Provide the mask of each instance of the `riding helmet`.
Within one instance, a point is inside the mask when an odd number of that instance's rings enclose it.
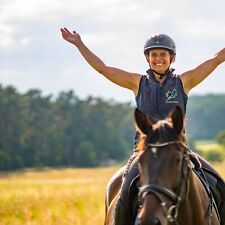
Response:
[[[157,34],[155,35],[150,37],[146,42],[144,46],[144,54],[147,55],[148,55],[150,49],[160,48],[165,49],[172,53],[175,57],[176,53],[176,46],[174,40],[172,38],[165,34]]]

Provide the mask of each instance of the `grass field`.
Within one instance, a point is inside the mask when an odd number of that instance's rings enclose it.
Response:
[[[225,152],[224,146],[223,148],[222,146],[217,144],[216,141],[212,140],[204,140],[202,141],[196,141],[196,144],[197,148],[201,149],[203,151],[207,151],[214,150],[221,151]]]
[[[110,177],[119,167],[110,167],[108,168],[84,169],[46,169],[41,171],[29,170],[24,171],[0,174],[0,225],[99,225],[103,224],[104,216],[104,195],[106,184]],[[218,164],[214,164],[215,167],[222,175],[225,179],[225,162]]]
[[[0,181],[0,225],[74,225],[92,225],[103,224],[104,216],[104,197],[105,187],[109,178],[117,168],[114,167],[112,168],[84,169],[65,169],[36,171],[30,170],[16,173],[1,174]]]

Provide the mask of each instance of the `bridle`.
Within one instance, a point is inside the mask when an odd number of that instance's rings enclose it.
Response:
[[[160,143],[154,143],[156,144],[148,143],[147,146],[150,147],[154,152],[154,148],[159,148],[177,144],[182,146],[186,149],[185,150],[182,154],[182,176],[181,176],[179,185],[177,190],[176,193],[169,189],[156,184],[148,184],[141,187],[140,186],[138,197],[139,202],[139,206],[141,207],[145,198],[148,194],[152,194],[160,201],[160,205],[162,208],[164,214],[168,222],[178,225],[177,219],[178,213],[178,209],[182,200],[183,199],[188,188],[188,183],[189,163],[188,146],[182,142],[177,140],[178,141],[172,141]],[[174,203],[168,208],[165,201],[164,202],[163,196],[167,197],[169,199]],[[141,218],[137,217],[135,223],[135,225],[140,225],[141,223]]]
[[[181,145],[187,150],[183,152],[182,163],[182,175],[180,181],[179,186],[176,193],[169,189],[156,184],[150,184],[140,187],[138,197],[140,207],[141,206],[145,198],[148,194],[152,194],[155,195],[160,202],[163,212],[168,222],[172,223],[172,222],[177,225],[178,224],[177,219],[178,214],[178,210],[180,203],[182,200],[182,198],[187,190],[188,184],[187,184],[189,168],[188,166],[189,162],[188,148],[187,145],[180,141],[168,141],[170,142],[157,143],[153,144],[148,142],[147,146],[153,148],[158,148],[165,147],[171,145],[177,144]],[[163,195],[172,200],[173,203],[168,209],[166,203],[163,198],[162,195]],[[141,219],[137,217],[135,224],[136,225],[142,224],[141,223]]]

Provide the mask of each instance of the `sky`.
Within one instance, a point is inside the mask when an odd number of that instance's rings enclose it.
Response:
[[[19,93],[24,93],[31,89],[40,89],[43,95],[51,94],[57,96],[60,92],[71,90],[81,99],[90,96],[123,102],[131,102],[135,100],[132,92],[116,85],[107,80],[89,66],[81,56],[76,48],[62,39],[60,31],[61,26],[79,32],[84,43],[99,57],[108,65],[120,68],[127,71],[145,74],[148,66],[143,53],[143,47],[146,40],[152,35],[158,33],[165,33],[169,35],[175,40],[177,48],[177,56],[176,61],[172,66],[178,74],[193,68],[208,59],[225,46],[225,0],[160,0],[156,1],[148,0],[29,0],[0,0],[0,84],[4,86],[11,85],[15,87]],[[225,93],[225,63],[219,66],[206,80],[192,90],[190,94]]]

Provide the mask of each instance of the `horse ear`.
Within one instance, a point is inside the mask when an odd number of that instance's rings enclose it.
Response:
[[[178,106],[177,105],[173,111],[172,109],[171,115],[173,126],[176,130],[179,135],[182,132],[183,128],[184,120],[184,116],[182,111],[180,107]]]
[[[143,112],[137,108],[135,110],[135,121],[138,128],[141,132],[142,133],[146,135],[151,131],[152,131],[152,123],[151,123]]]

